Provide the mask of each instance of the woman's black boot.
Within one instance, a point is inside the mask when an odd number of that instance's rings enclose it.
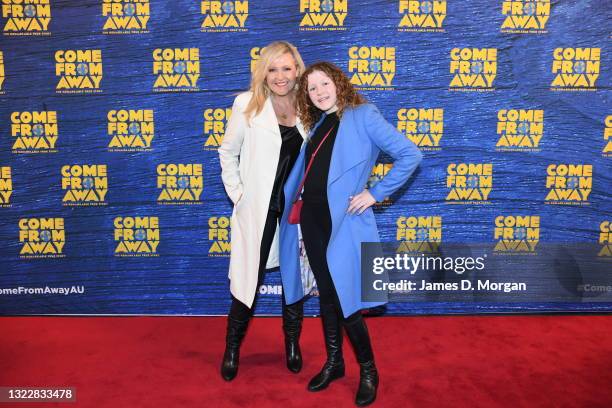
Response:
[[[226,346],[221,367],[221,375],[225,381],[232,381],[236,376],[238,371],[240,346],[245,335],[249,320],[249,319],[241,321],[228,316],[226,338]]]
[[[288,369],[297,374],[302,368],[302,357],[299,342],[303,319],[303,300],[290,305],[286,305],[283,298],[282,311],[286,358],[286,364]]]
[[[360,366],[360,380],[355,402],[357,406],[365,406],[375,402],[379,380],[378,373],[374,362],[374,358],[369,335],[365,322],[361,315],[358,315],[356,320],[344,324],[345,328],[350,341],[355,351],[357,360]]]
[[[342,351],[342,330],[339,313],[334,305],[327,305],[321,304],[320,307],[327,357],[325,364],[319,373],[311,379],[308,385],[308,390],[313,392],[322,390],[328,387],[333,380],[343,377],[345,373],[345,369]]]

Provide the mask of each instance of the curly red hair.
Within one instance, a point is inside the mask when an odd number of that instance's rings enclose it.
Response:
[[[312,102],[308,94],[308,76],[315,71],[320,71],[329,77],[333,82],[336,87],[337,97],[338,117],[341,117],[344,110],[348,107],[354,107],[366,103],[365,98],[358,93],[349,79],[340,68],[333,64],[328,62],[318,62],[309,66],[300,77],[299,86],[297,93],[297,107],[299,116],[302,123],[306,130],[312,129],[314,125],[320,118],[323,112],[316,107]]]

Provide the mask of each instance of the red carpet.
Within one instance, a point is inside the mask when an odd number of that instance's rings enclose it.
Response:
[[[0,407],[204,407],[351,407],[358,380],[358,370],[351,348],[346,346],[347,376],[318,394],[305,391],[306,382],[322,365],[324,353],[319,319],[306,318],[302,346],[305,362],[301,374],[291,374],[285,367],[279,318],[255,318],[244,344],[238,377],[231,383],[224,382],[217,373],[222,352],[225,318],[182,317],[70,318],[40,317],[0,318],[0,386],[73,386],[77,388],[77,403],[0,403]],[[381,377],[379,397],[373,407],[612,407],[612,315],[597,316],[480,316],[368,318]]]

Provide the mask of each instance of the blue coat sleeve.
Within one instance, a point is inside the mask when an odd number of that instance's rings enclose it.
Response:
[[[422,159],[422,154],[416,145],[409,140],[386,121],[379,111],[374,105],[369,104],[363,106],[362,121],[362,127],[370,139],[378,148],[386,153],[394,159],[393,167],[382,180],[369,190],[373,197],[378,201],[382,201],[389,196],[405,183],[418,166]]]

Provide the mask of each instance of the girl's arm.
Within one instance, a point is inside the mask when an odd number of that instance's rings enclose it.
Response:
[[[421,161],[423,156],[418,147],[398,131],[388,122],[384,118],[374,105],[369,104],[364,106],[364,113],[361,115],[366,132],[375,145],[394,159],[393,167],[385,177],[369,190],[374,199],[379,202],[383,200],[394,192],[406,182],[418,166]]]

